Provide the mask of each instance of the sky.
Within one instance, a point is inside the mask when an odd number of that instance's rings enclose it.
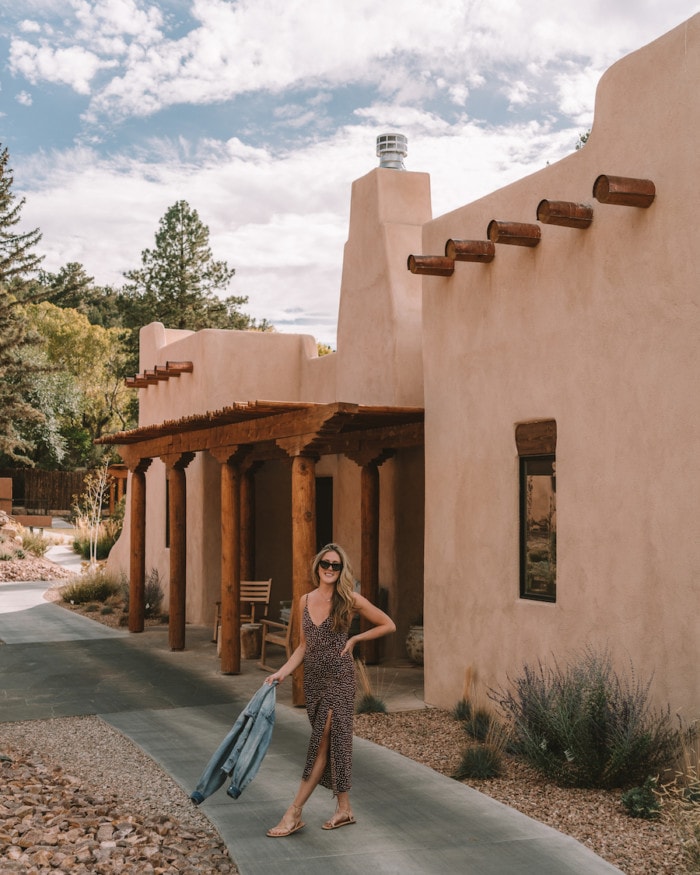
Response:
[[[407,170],[430,173],[434,217],[457,208],[568,155],[592,124],[596,86],[608,66],[700,12],[697,0],[435,0],[107,0],[0,0],[0,144],[9,150],[16,195],[26,198],[20,230],[40,228],[44,269],[54,272],[69,262],[79,262],[98,284],[121,286],[124,272],[140,266],[142,249],[152,248],[160,219],[175,202],[185,199],[209,228],[212,254],[237,270],[227,294],[248,296],[247,313],[271,321],[278,331],[310,334],[335,348],[343,248],[347,238],[351,183],[377,166],[376,137],[396,131],[408,136]]]

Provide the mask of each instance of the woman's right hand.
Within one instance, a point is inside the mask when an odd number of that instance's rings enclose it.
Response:
[[[283,681],[286,676],[281,673],[281,670],[273,674],[266,677],[264,683],[271,685],[275,682],[280,683]]]

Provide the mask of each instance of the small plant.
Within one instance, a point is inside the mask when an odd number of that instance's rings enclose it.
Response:
[[[90,603],[85,606],[85,612],[91,613],[95,613],[99,611],[99,605],[94,603]]]
[[[20,548],[18,549],[17,549],[15,554],[15,558],[19,560],[23,560],[26,559],[26,553],[24,549]]]
[[[41,534],[25,529],[21,529],[22,546],[25,551],[35,556],[40,557],[44,556],[50,544],[49,540]]]
[[[0,561],[9,561],[13,560],[14,556],[14,555],[6,552],[2,552],[1,554],[0,552]]]
[[[360,698],[355,709],[357,714],[372,713],[387,713],[387,709],[385,703],[378,697],[370,693],[365,693]]]
[[[161,609],[163,597],[163,592],[159,573],[157,569],[152,568],[145,579],[144,592],[145,617],[150,618],[161,616]],[[129,611],[130,593],[129,581],[123,575],[120,581],[120,590],[123,600],[123,609],[126,615]]]
[[[481,707],[474,707],[469,717],[464,720],[464,729],[472,738],[478,741],[485,741],[491,727],[494,718],[491,712],[487,708]]]
[[[111,597],[118,593],[120,589],[120,581],[104,571],[93,571],[86,574],[75,582],[68,585],[61,590],[61,597],[64,602],[79,605],[88,604],[92,602],[104,603]]]
[[[453,776],[457,780],[471,779],[482,780],[496,777],[502,773],[502,752],[486,744],[478,744],[467,747],[462,754],[462,758]]]
[[[104,605],[101,609],[100,613],[103,615],[110,615],[114,613],[114,608],[110,605]]]
[[[666,817],[673,822],[682,838],[683,853],[688,872],[700,872],[700,738],[697,721],[683,732],[683,748],[678,768],[673,779],[660,787],[658,792],[662,799]]]
[[[461,698],[453,708],[452,715],[456,721],[466,721],[471,718],[472,710],[471,702],[465,698]]]
[[[365,663],[361,660],[357,659],[355,663],[357,678],[362,694],[356,706],[356,713],[386,713],[387,709],[385,704],[381,697],[374,692]]]
[[[623,793],[621,797],[622,803],[630,817],[648,819],[658,819],[661,808],[661,804],[657,792],[657,778],[648,776],[642,786],[634,787]]]

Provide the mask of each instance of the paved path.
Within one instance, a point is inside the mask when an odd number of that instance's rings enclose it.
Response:
[[[296,791],[310,731],[304,711],[289,705],[289,684],[279,689],[277,719],[271,748],[255,780],[235,802],[222,789],[201,806],[221,835],[243,875],[267,875],[274,870],[289,875],[346,875],[371,872],[375,875],[436,875],[462,873],[477,875],[599,875],[620,872],[578,842],[428,768],[362,739],[355,739],[353,804],[358,825],[330,832],[319,829],[333,807],[329,792],[319,788],[303,811],[307,828],[286,839],[268,839],[264,831],[276,822]],[[187,650],[177,653],[169,652],[166,631],[156,626],[136,635],[109,628],[43,600],[46,583],[0,584],[0,723],[95,713],[127,735],[171,774],[189,795],[207,761],[265,675],[249,660],[239,676],[221,676],[209,628],[187,626]],[[415,696],[416,678],[409,673],[397,685],[399,696]]]

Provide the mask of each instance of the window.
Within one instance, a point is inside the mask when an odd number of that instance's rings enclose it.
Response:
[[[519,456],[520,490],[520,596],[523,598],[554,602],[556,597],[556,423],[552,420],[517,425],[516,440]]]

